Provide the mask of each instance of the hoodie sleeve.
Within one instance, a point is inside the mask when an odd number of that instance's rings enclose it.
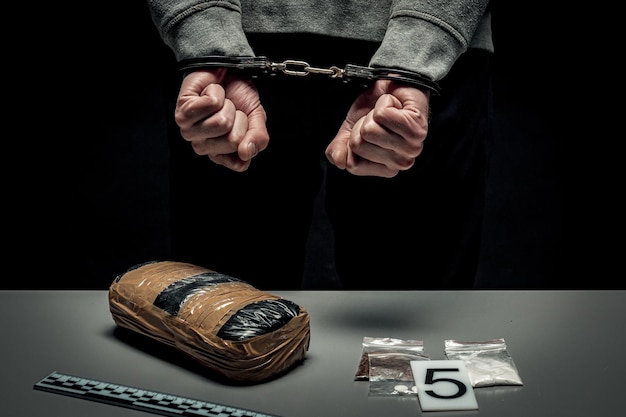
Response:
[[[371,67],[393,67],[419,73],[435,81],[443,79],[459,56],[467,50],[477,29],[489,16],[486,12],[489,0],[393,0],[387,31],[381,45],[370,61]]]
[[[172,49],[178,61],[195,57],[209,55],[234,56],[255,56],[249,44],[242,28],[240,0],[148,0],[152,19],[157,28],[164,43]]]

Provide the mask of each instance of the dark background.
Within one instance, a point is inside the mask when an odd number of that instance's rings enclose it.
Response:
[[[168,152],[165,122],[170,115],[164,106],[163,82],[174,69],[174,57],[160,40],[143,1],[111,1],[101,8],[43,4],[9,14],[20,22],[5,50],[8,62],[5,68],[5,117],[3,181],[5,231],[4,258],[9,272],[2,281],[2,288],[107,288],[113,278],[134,264],[168,257]],[[616,193],[611,185],[599,186],[592,176],[580,176],[580,156],[571,152],[579,145],[566,133],[565,124],[572,122],[572,113],[566,112],[567,41],[555,20],[525,2],[493,2],[493,26],[496,51],[494,90],[496,138],[490,145],[490,168],[483,252],[478,278],[482,286],[504,288],[623,288],[619,270],[622,245],[614,245],[613,200]],[[331,235],[321,210],[311,238],[311,255],[304,281],[307,288],[332,287],[336,284],[329,249]],[[597,165],[587,157],[585,170]]]

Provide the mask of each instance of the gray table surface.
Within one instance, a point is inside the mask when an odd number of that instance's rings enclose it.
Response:
[[[232,386],[209,378],[196,366],[176,355],[164,355],[120,337],[109,311],[107,291],[0,291],[0,313],[2,373],[0,391],[1,415],[5,417],[72,416],[149,416],[145,412],[34,390],[32,385],[54,371],[249,409],[285,417],[393,417],[430,416],[539,417],[612,416],[623,415],[626,384],[626,291],[461,291],[391,292],[294,291],[274,292],[307,308],[311,318],[311,344],[304,363],[276,380],[249,386]],[[425,352],[433,359],[444,359],[444,339],[477,341],[503,337],[525,385],[521,386],[484,387],[474,389],[480,409],[473,411],[422,412],[416,397],[371,397],[367,381],[354,381],[364,336],[422,340]]]

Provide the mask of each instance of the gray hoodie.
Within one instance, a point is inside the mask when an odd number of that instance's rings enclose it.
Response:
[[[246,33],[309,33],[342,38],[380,42],[380,46],[369,62],[369,66],[395,68],[419,73],[436,81],[445,76],[459,56],[469,48],[478,48],[493,51],[488,0],[254,0],[148,0],[153,20],[163,40],[173,51],[178,61],[206,55],[239,56],[255,56],[246,38]]]

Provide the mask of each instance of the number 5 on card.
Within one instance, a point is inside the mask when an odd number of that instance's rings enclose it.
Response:
[[[466,410],[476,410],[478,406],[465,364],[462,360],[423,360],[410,362],[412,371],[416,386],[421,409],[425,411]]]

